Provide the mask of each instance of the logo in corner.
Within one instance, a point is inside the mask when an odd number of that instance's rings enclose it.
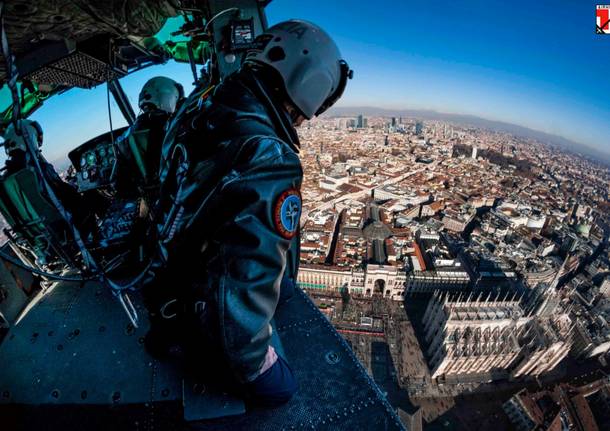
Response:
[[[596,34],[610,34],[610,4],[608,5],[596,5]]]
[[[287,239],[292,239],[297,233],[299,224],[301,209],[301,199],[300,192],[296,189],[292,188],[283,192],[276,201],[274,208],[274,223],[276,229],[280,235]]]

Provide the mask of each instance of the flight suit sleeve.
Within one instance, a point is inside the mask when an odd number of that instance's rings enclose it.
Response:
[[[302,180],[302,170],[298,156],[281,143],[273,139],[261,139],[249,154],[247,163],[237,166],[223,181],[210,206],[214,213],[212,217],[217,224],[210,237],[217,250],[214,257],[207,262],[206,278],[216,300],[221,340],[225,354],[236,377],[243,382],[251,381],[257,377],[266,355],[271,336],[271,322],[278,302],[281,280],[286,267],[287,251],[297,233],[301,208],[300,188]]]

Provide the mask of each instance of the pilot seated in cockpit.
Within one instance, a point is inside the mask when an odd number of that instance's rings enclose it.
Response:
[[[8,176],[18,172],[28,166],[32,166],[28,163],[29,155],[24,137],[16,131],[13,123],[8,125],[4,135],[4,146],[7,157],[5,164],[5,175]],[[24,133],[28,134],[29,140],[35,145],[38,150],[42,144],[43,132],[39,122],[28,120],[19,120],[21,124]],[[46,160],[41,157],[40,159],[41,168],[45,169]]]
[[[166,127],[169,120],[179,104],[184,98],[184,91],[182,85],[167,77],[158,76],[152,78],[145,83],[139,95],[139,107],[141,112],[132,126],[119,138],[118,147],[122,161],[117,180],[117,190],[123,196],[142,196],[142,190],[154,193],[158,184],[158,174],[162,143],[165,136]],[[134,170],[139,174],[133,175]],[[152,200],[156,196],[151,196]]]
[[[14,123],[9,124],[4,135],[4,146],[7,157],[5,167],[4,178],[14,174],[28,167],[34,167],[35,163],[27,147],[26,140],[23,135],[27,133],[27,139],[35,148],[36,158],[46,180],[57,197],[64,207],[70,212],[77,227],[86,234],[94,232],[96,225],[94,215],[88,209],[91,205],[84,205],[82,197],[72,185],[62,180],[51,164],[45,159],[40,150],[43,142],[43,130],[39,123],[31,120],[23,119],[21,123],[20,131],[16,130]]]

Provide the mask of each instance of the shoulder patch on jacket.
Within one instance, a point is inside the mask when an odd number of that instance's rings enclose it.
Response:
[[[297,234],[301,211],[301,199],[300,192],[294,188],[290,188],[283,192],[278,198],[274,206],[274,213],[273,215],[275,227],[280,235],[287,239],[291,239]]]

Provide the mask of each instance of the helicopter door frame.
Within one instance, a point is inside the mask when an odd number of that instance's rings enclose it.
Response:
[[[119,80],[115,79],[107,82],[108,87],[124,118],[129,126],[133,125],[136,119],[136,115],[132,106]]]

